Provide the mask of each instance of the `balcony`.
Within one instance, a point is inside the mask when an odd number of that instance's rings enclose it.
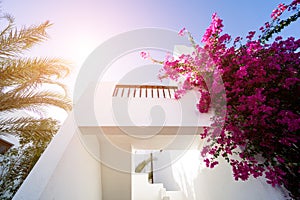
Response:
[[[178,86],[131,85],[123,85],[110,82],[102,82],[97,86],[95,91],[87,90],[87,93],[83,95],[81,99],[75,107],[74,114],[77,125],[84,139],[93,135],[102,141],[107,140],[122,149],[127,149],[129,144],[137,149],[161,149],[166,146],[170,149],[184,149],[192,144],[195,138],[199,138],[198,135],[203,131],[202,127],[210,125],[212,113],[200,114],[196,107],[199,97],[197,92],[193,91],[188,92],[184,97],[178,100],[174,98],[174,94]]]
[[[128,85],[118,84],[111,82],[103,82],[98,85],[94,91],[89,90],[84,94],[80,100],[74,107],[77,124],[81,127],[97,127],[110,128],[112,133],[118,133],[119,127],[126,127],[135,132],[134,130],[140,131],[140,128],[144,128],[143,131],[147,135],[147,129],[158,127],[164,127],[164,130],[170,129],[170,131],[162,131],[169,135],[173,128],[183,127],[187,128],[209,126],[212,113],[200,114],[196,108],[196,105],[199,99],[199,94],[193,90],[189,92],[179,100],[174,99],[175,91],[178,89],[177,86],[145,85]]]

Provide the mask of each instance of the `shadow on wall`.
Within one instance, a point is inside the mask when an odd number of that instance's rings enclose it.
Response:
[[[230,165],[223,159],[219,159],[219,165],[212,169],[207,169],[201,160],[200,151],[194,150],[190,150],[175,163],[172,167],[174,179],[186,196],[190,200],[198,200],[202,199],[209,200],[249,200],[257,199],[266,200],[285,200],[284,196],[279,189],[273,188],[271,185],[267,184],[263,178],[256,179],[252,178],[247,181],[235,181],[233,178]]]

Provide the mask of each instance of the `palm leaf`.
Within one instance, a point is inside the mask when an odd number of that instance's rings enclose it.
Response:
[[[47,37],[46,29],[52,25],[47,21],[39,25],[35,26],[27,27],[23,27],[20,29],[15,28],[14,24],[14,20],[11,16],[7,15],[5,15],[0,18],[5,19],[9,22],[8,23],[7,27],[2,30],[0,36],[1,43],[0,44],[0,58],[6,58],[12,56],[16,56],[23,53],[25,49],[26,50],[29,50],[32,46],[45,40]]]
[[[63,86],[56,80],[63,78],[69,74],[69,69],[63,61],[59,59],[37,58],[20,58],[16,59],[7,59],[1,62],[0,63],[0,89],[5,87],[14,85],[21,86],[21,85],[26,86],[45,83],[57,84]]]
[[[43,106],[55,106],[63,109],[67,111],[71,109],[71,103],[70,99],[66,97],[67,96],[55,92],[47,91],[38,91],[32,92],[32,91],[28,93],[14,93],[10,92],[6,93],[0,93],[0,112],[12,112],[16,110],[25,109],[30,109],[30,107]]]

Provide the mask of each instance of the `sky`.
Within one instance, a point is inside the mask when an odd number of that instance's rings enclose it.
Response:
[[[274,0],[228,0],[224,1],[210,0],[134,0],[42,0],[2,0],[1,7],[2,12],[9,13],[15,17],[16,26],[28,26],[49,20],[54,25],[48,30],[49,40],[35,47],[28,53],[32,56],[38,56],[57,57],[62,58],[72,63],[73,74],[70,79],[70,84],[71,90],[80,69],[89,54],[98,46],[112,37],[124,32],[136,29],[151,27],[164,28],[178,31],[185,26],[193,35],[197,41],[200,41],[205,30],[208,26],[211,20],[211,16],[215,11],[223,20],[224,28],[224,32],[228,33],[234,37],[239,36],[245,37],[249,31],[258,30],[265,22],[270,20],[270,15],[273,9],[281,2],[290,3],[290,1]],[[299,38],[300,34],[300,24],[298,20],[281,33],[287,37],[292,35]]]
[[[32,51],[33,55],[58,56],[74,62],[77,68],[92,50],[104,41],[117,34],[134,29],[148,27],[158,27],[172,29],[177,31],[185,26],[199,41],[210,22],[211,16],[215,11],[224,21],[224,31],[234,36],[245,36],[249,30],[256,30],[268,20],[271,12],[281,2],[289,3],[290,1],[272,0],[232,0],[222,1],[212,0],[208,1],[202,0],[126,0],[48,0],[2,0],[1,8],[3,12],[7,12],[14,16],[18,26],[29,26],[33,24],[38,24],[48,20],[54,24],[48,31],[50,38],[47,42],[43,43]],[[285,34],[295,33],[299,35],[300,29],[299,22],[288,29]]]

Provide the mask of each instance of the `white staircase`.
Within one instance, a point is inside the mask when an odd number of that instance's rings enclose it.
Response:
[[[182,191],[166,191],[162,183],[158,183],[150,184],[148,181],[148,174],[146,173],[134,173],[136,174],[132,174],[132,200],[139,200],[143,199],[144,200],[188,200],[185,196]]]

